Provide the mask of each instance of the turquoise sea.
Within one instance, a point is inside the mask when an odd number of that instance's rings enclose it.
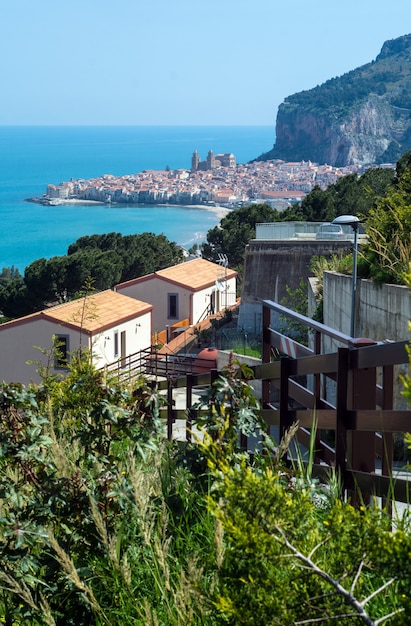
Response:
[[[23,273],[26,266],[36,259],[67,254],[68,245],[83,235],[100,234],[115,231],[124,235],[144,232],[163,233],[171,240],[187,247],[203,239],[207,231],[219,222],[214,213],[205,210],[171,206],[165,207],[118,205],[114,206],[78,206],[48,207],[26,202],[25,198],[41,196],[49,183],[57,184],[75,178],[88,178],[105,174],[120,175],[139,172],[145,169],[190,168],[192,152],[197,149],[201,158],[205,159],[210,148],[216,153],[233,152],[238,163],[246,163],[271,148],[274,142],[274,126],[234,127],[143,127],[139,126],[127,127],[10,127],[0,126],[0,268],[15,266]]]

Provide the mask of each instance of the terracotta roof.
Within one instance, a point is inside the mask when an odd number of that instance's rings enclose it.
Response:
[[[41,318],[75,328],[81,328],[86,332],[92,334],[134,318],[144,313],[151,311],[153,307],[149,304],[110,290],[106,290],[87,297],[67,302],[9,322],[0,326],[0,332],[8,327],[27,323]]]
[[[202,258],[198,258],[189,261],[185,261],[177,265],[158,271],[154,273],[126,281],[115,286],[115,290],[120,290],[127,286],[145,282],[157,278],[179,285],[194,291],[200,290],[214,284],[216,280],[225,278],[229,279],[237,276],[237,272],[228,268],[227,269],[215,263],[206,260]]]
[[[198,290],[214,283],[218,279],[226,278],[228,279],[237,276],[237,272],[231,269],[227,268],[227,270],[219,265],[201,258],[197,258],[156,272],[155,275],[172,282],[190,288],[194,290]]]

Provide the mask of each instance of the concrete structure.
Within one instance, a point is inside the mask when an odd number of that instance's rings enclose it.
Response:
[[[408,286],[386,284],[379,286],[370,280],[359,279],[357,283],[355,317],[356,336],[369,338],[379,341],[400,341],[410,339],[409,323],[411,316],[411,297]],[[350,334],[351,306],[351,276],[333,272],[324,272],[323,284],[324,304],[324,323],[333,327],[346,334]]]
[[[201,258],[197,258],[148,275],[119,284],[115,288],[118,293],[149,302],[153,305],[153,332],[159,332],[181,320],[187,319],[189,325],[195,324],[203,318],[207,312],[215,313],[235,304],[236,300],[236,272]]]
[[[81,348],[90,350],[96,367],[100,367],[151,346],[151,305],[112,291],[108,290],[84,298],[68,302],[0,325],[0,378],[5,382],[38,383],[42,381],[37,372],[40,366],[49,367],[51,373],[66,373],[69,356]],[[58,353],[52,351],[57,342]]]
[[[287,294],[287,288],[294,290],[299,287],[301,280],[307,281],[310,275],[310,262],[313,256],[324,256],[328,257],[334,254],[345,254],[351,251],[352,245],[350,241],[327,241],[301,238],[292,240],[251,240],[246,248],[243,285],[238,323],[238,327],[251,333],[259,333],[262,329],[262,301],[266,298],[280,303]],[[273,312],[272,324],[276,324],[278,320]]]
[[[366,337],[375,341],[401,341],[408,340],[410,336],[409,323],[411,319],[411,297],[409,288],[405,286],[386,284],[379,286],[372,281],[359,278],[357,282],[355,317],[356,338]],[[323,277],[324,323],[346,334],[350,335],[352,285],[351,276],[333,272],[325,272]],[[403,389],[402,376],[408,373],[406,366],[399,366],[394,368],[394,404],[396,409],[403,409],[407,408],[407,402],[401,393]],[[331,352],[336,350],[339,346],[333,341],[328,338],[323,347],[325,352]],[[328,398],[333,402],[335,395],[335,386],[328,381],[326,392]],[[377,372],[379,377],[382,372]]]

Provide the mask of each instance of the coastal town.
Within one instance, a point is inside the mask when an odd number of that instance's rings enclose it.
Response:
[[[366,170],[367,166],[355,165],[337,168],[326,164],[321,165],[310,161],[286,162],[281,160],[263,161],[255,161],[244,164],[237,164],[233,153],[215,154],[210,150],[205,160],[201,161],[197,151],[193,152],[190,169],[145,170],[139,173],[119,176],[108,174],[89,179],[75,179],[57,184],[48,184],[45,195],[40,198],[32,198],[28,200],[48,205],[66,204],[77,201],[108,203],[165,204],[218,206],[233,208],[252,202],[265,202],[279,211],[301,200],[316,186],[324,189],[346,175],[354,173],[360,175]],[[394,167],[390,163],[381,167]]]

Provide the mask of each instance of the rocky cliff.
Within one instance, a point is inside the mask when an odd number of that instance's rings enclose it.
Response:
[[[260,156],[257,160],[283,159],[289,161],[309,160],[339,167],[345,165],[396,162],[401,155],[411,149],[411,35],[406,35],[397,39],[386,42],[375,60],[340,77],[332,79],[318,87],[289,96],[279,107],[276,124],[276,142],[272,150]]]

